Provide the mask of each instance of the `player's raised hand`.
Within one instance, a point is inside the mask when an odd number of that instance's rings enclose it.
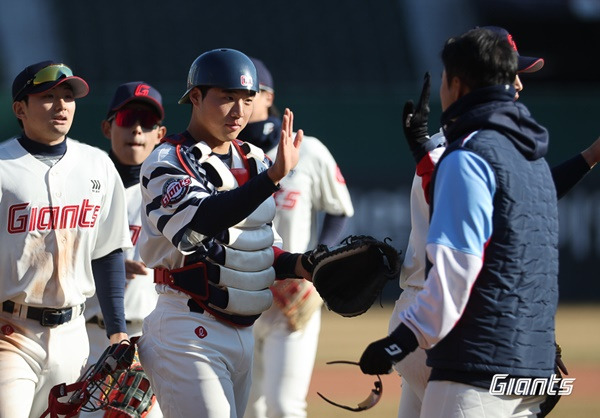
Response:
[[[268,174],[272,181],[277,184],[282,179],[298,164],[300,147],[303,137],[303,130],[298,130],[294,137],[293,126],[294,114],[289,108],[286,108],[283,117],[282,128],[281,135],[274,164],[268,170]]]
[[[429,143],[430,138],[428,130],[428,118],[430,111],[429,102],[431,81],[429,71],[424,74],[424,81],[420,97],[416,107],[411,99],[405,103],[403,111],[403,128],[405,137],[414,158],[417,163],[430,151],[436,147]]]

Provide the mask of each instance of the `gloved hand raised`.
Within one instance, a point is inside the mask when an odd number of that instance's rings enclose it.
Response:
[[[428,118],[430,111],[429,105],[430,89],[430,74],[426,71],[422,91],[416,108],[412,100],[408,100],[405,104],[403,111],[403,128],[405,137],[416,163],[417,163],[430,151],[436,148],[439,144],[431,142],[428,130]]]
[[[366,374],[389,374],[392,370],[393,365],[401,360],[417,348],[418,342],[412,331],[402,323],[388,336],[369,344],[361,356],[359,363],[362,372]]]

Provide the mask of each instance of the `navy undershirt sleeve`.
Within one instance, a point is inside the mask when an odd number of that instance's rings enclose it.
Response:
[[[237,188],[205,198],[199,206],[189,227],[193,230],[206,236],[213,236],[222,231],[240,222],[247,217],[263,202],[270,196],[279,189],[268,176],[266,170],[258,175],[249,180],[243,185]]]
[[[120,248],[103,257],[98,259],[92,260],[91,264],[97,293],[106,327],[107,336],[120,332],[127,332],[126,328],[124,308],[125,270],[124,254]]]
[[[557,198],[560,199],[567,193],[590,171],[590,167],[581,154],[577,154],[576,156],[552,168],[551,170],[557,193]]]
[[[345,215],[333,215],[326,212],[323,222],[318,243],[326,245],[329,247],[340,244],[340,239],[345,226],[349,218]]]
[[[290,278],[302,278],[295,273],[295,268],[298,257],[302,256],[302,254],[285,252],[278,256],[273,266],[276,274],[276,279],[280,280]]]

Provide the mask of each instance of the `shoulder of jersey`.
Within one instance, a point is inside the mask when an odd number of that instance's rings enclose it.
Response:
[[[177,162],[176,147],[169,143],[163,142],[156,147],[144,161],[142,164],[142,171],[146,170],[149,167],[156,165],[168,164],[169,165],[173,164]]]
[[[80,148],[82,152],[90,152],[102,155],[108,157],[108,152],[102,149],[97,147],[80,141],[72,138],[71,137],[67,137],[68,145],[68,147],[75,147]]]
[[[303,141],[301,147],[301,153],[305,154],[305,155],[321,159],[331,154],[331,152],[324,143],[319,140],[318,138],[310,136],[304,136]]]
[[[4,149],[13,146],[18,139],[18,137],[14,136],[16,137],[12,137],[4,141],[0,142],[0,149]]]
[[[88,156],[93,157],[89,161],[101,162],[114,168],[114,164],[110,158],[108,152],[102,149],[92,145],[81,142],[77,140],[71,138],[67,138],[69,142],[68,147],[71,151],[75,150],[76,152],[82,154],[88,161]]]

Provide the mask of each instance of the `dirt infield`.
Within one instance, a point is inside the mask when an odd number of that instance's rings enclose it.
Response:
[[[334,401],[354,407],[368,396],[376,377],[363,375],[357,366],[345,365],[326,365],[327,361],[340,360],[357,361],[366,346],[372,341],[385,336],[392,306],[374,307],[361,317],[343,318],[324,310],[317,359],[307,400],[309,417],[319,417],[335,418],[351,417],[353,413],[329,405],[316,394],[320,392]],[[600,323],[600,306],[561,306],[557,315],[557,338],[563,349],[563,358],[569,370],[569,377],[576,379],[573,385],[573,394],[563,397],[551,415],[558,418],[572,418],[600,417],[600,333],[591,330],[597,330]],[[397,412],[401,392],[400,379],[396,374],[382,376],[383,388],[383,399],[373,409],[360,413],[360,418],[395,417]]]

